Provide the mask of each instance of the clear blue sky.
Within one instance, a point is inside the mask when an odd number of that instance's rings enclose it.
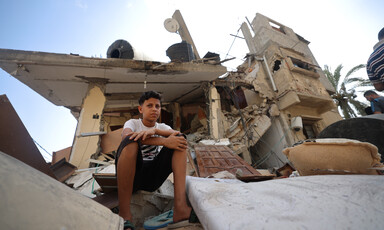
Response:
[[[320,66],[329,65],[334,69],[339,64],[345,65],[344,73],[355,65],[365,63],[377,39],[377,33],[384,25],[384,1],[376,0],[326,0],[322,1],[286,0],[265,1],[253,0],[224,1],[140,0],[133,1],[113,0],[109,1],[93,0],[0,0],[0,48],[59,53],[75,53],[85,56],[106,57],[107,48],[117,39],[126,39],[135,47],[158,61],[169,62],[164,51],[172,44],[181,41],[177,35],[168,33],[163,27],[164,20],[172,16],[174,10],[179,9],[185,20],[201,56],[209,51],[219,53],[223,60],[233,41],[231,34],[235,34],[247,16],[251,21],[256,13],[261,13],[289,27],[311,42],[310,47]],[[55,106],[5,72],[0,69],[0,94],[6,94],[32,137],[49,152],[56,151],[71,146],[77,122],[66,108]],[[235,68],[248,51],[244,40],[236,40],[229,54],[239,58],[226,64],[230,68]],[[362,77],[366,77],[365,71],[357,73]],[[49,160],[47,154],[43,153],[44,157]]]

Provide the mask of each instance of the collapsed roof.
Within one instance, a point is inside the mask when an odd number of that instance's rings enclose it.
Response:
[[[4,49],[0,49],[0,67],[54,104],[60,106],[64,106],[76,112],[80,109],[83,99],[86,95],[89,83],[100,84],[105,84],[105,94],[107,98],[106,108],[122,107],[136,103],[137,98],[143,91],[154,90],[162,93],[164,102],[177,102],[181,103],[202,94],[201,82],[214,80],[226,72],[225,66],[191,62],[180,63],[174,62],[167,63],[110,58],[106,59],[98,58],[91,58],[75,55],[62,54]]]

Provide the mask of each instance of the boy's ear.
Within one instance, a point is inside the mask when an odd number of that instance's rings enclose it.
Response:
[[[139,105],[138,108],[139,112],[142,113],[142,106]]]

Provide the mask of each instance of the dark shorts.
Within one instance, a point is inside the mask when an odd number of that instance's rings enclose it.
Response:
[[[164,182],[167,178],[172,172],[172,158],[174,150],[169,148],[163,147],[160,152],[153,160],[149,161],[144,161],[142,157],[141,149],[141,145],[140,141],[136,141],[138,144],[138,150],[136,164],[136,169],[133,188],[133,192],[139,190],[143,190],[147,191],[152,192],[159,188]],[[130,140],[128,135],[120,144],[117,151],[115,164],[116,166],[116,174],[117,170],[118,160],[122,151],[124,147],[131,143],[135,142],[134,140]],[[121,174],[116,176],[122,176]]]

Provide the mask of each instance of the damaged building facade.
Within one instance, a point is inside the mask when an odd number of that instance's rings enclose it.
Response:
[[[334,125],[349,120],[342,120],[330,96],[334,91],[308,47],[309,42],[289,28],[259,13],[251,22],[240,25],[248,50],[243,63],[233,72],[227,72],[218,55],[210,52],[200,57],[179,11],[166,20],[166,29],[181,36],[182,42],[170,46],[166,52],[171,61],[167,63],[141,60],[137,57],[129,43],[123,40],[115,41],[107,51],[108,58],[90,58],[74,55],[0,49],[0,67],[54,104],[69,108],[78,122],[72,146],[53,153],[51,165],[46,163],[5,94],[0,96],[0,123],[3,129],[0,133],[0,160],[3,176],[2,222],[17,229],[27,228],[94,229],[122,229],[124,220],[116,214],[119,207],[114,159],[121,137],[122,127],[127,120],[140,117],[137,100],[143,92],[151,90],[160,92],[163,97],[160,121],[186,134],[188,140],[186,190],[187,197],[199,220],[198,224],[179,229],[252,229],[256,227],[270,229],[290,228],[379,229],[384,224],[380,209],[384,203],[383,172],[384,168],[377,147],[370,143],[349,139],[321,138],[325,131]],[[174,198],[173,178],[172,173],[156,192],[139,191],[133,194],[131,205],[134,225],[140,228],[146,219],[172,210]],[[368,127],[384,128],[384,117],[374,118],[355,118]],[[185,56],[179,49],[188,50]],[[318,137],[315,141],[301,141]]]
[[[308,46],[309,42],[289,28],[261,14],[257,14],[250,25],[243,23],[241,28],[249,50],[245,61],[236,72],[229,73],[226,78],[218,79],[212,83],[215,87],[210,89],[217,98],[211,97],[211,114],[214,118],[216,107],[219,126],[211,124],[211,136],[217,139],[228,137],[233,146],[234,150],[248,162],[257,167],[265,168],[281,166],[286,162],[285,157],[281,153],[282,149],[301,140],[315,138],[327,126],[341,119],[333,101],[330,96],[335,90],[328,81],[313,55]],[[221,101],[215,105],[213,101]],[[211,117],[210,122],[216,122]],[[214,94],[217,89],[218,94]]]
[[[341,119],[329,94],[334,91],[315,59],[308,46],[309,42],[289,28],[260,14],[257,15],[249,26],[245,23],[240,26],[249,49],[245,62],[239,66],[236,72],[228,72],[217,58],[205,58],[164,63],[130,59],[102,58],[88,58],[76,55],[57,54],[0,49],[0,67],[56,105],[69,108],[78,121],[72,148],[67,149],[65,157],[80,170],[96,164],[92,162],[112,160],[120,140],[120,134],[125,121],[131,118],[139,118],[137,100],[143,91],[154,90],[163,94],[163,108],[160,121],[188,135],[188,140],[192,148],[201,142],[227,145],[247,162],[258,168],[282,167],[287,161],[281,150],[303,139],[314,138],[325,127]],[[194,57],[199,57],[192,40]]]

